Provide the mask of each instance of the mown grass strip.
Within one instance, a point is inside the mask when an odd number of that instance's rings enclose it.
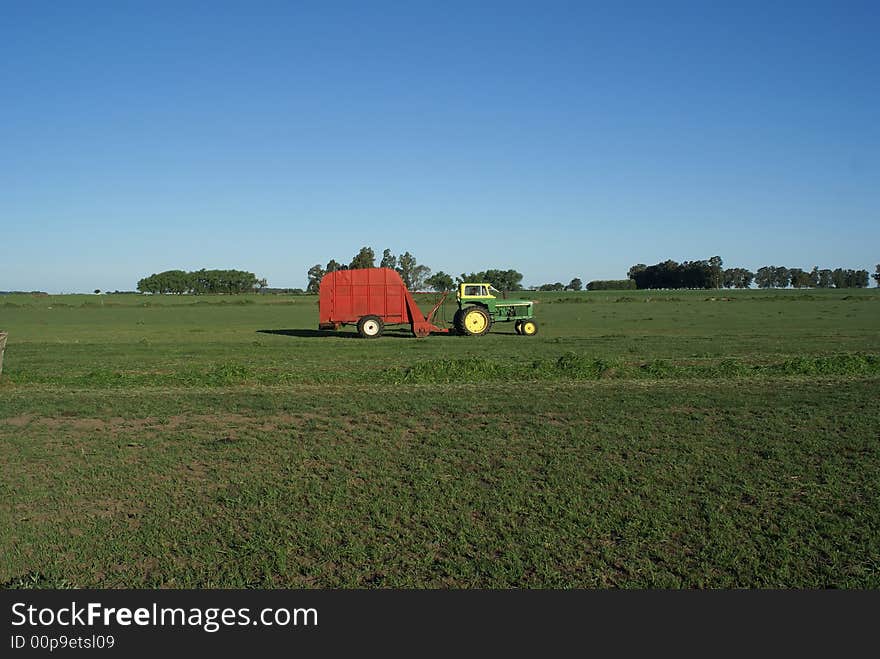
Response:
[[[428,382],[482,381],[555,379],[591,380],[608,378],[627,379],[659,379],[680,378],[693,379],[742,378],[784,376],[864,376],[880,374],[880,356],[873,354],[842,354],[818,356],[803,356],[762,363],[755,363],[740,359],[726,359],[701,363],[688,363],[659,359],[636,363],[628,362],[618,358],[601,358],[569,352],[553,360],[539,359],[528,362],[512,362],[478,357],[427,360],[402,369],[394,369],[386,373],[388,381],[401,383]]]
[[[303,369],[253,365],[245,361],[227,361],[195,367],[183,367],[155,370],[96,368],[78,373],[17,373],[7,379],[8,386],[51,385],[84,388],[128,389],[150,387],[220,387],[246,385],[326,384],[368,381],[397,384],[474,382],[591,380],[742,379],[797,376],[802,377],[866,377],[880,375],[880,355],[869,353],[850,353],[757,360],[745,358],[700,359],[696,360],[657,359],[633,361],[617,357],[601,357],[569,351],[555,357],[527,359],[480,357],[442,358],[424,359],[405,366],[393,366],[377,371],[375,365],[356,365],[344,368]]]

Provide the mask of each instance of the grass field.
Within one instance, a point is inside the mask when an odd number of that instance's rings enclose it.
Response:
[[[880,293],[874,290],[534,293],[540,330],[536,337],[520,337],[504,324],[483,338],[435,336],[418,341],[402,329],[375,341],[359,340],[351,327],[334,334],[317,332],[317,305],[314,297],[1,296],[0,328],[10,333],[0,386],[0,584],[4,587],[880,587]]]

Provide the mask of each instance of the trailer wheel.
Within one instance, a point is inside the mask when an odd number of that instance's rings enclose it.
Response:
[[[526,336],[532,336],[536,334],[538,330],[538,327],[536,322],[532,320],[525,320],[522,324],[521,329],[521,333]]]
[[[363,338],[377,338],[382,335],[384,328],[384,323],[380,317],[373,315],[369,315],[361,318],[357,324],[357,330],[359,335]]]
[[[481,336],[487,333],[491,326],[491,318],[488,312],[484,308],[477,306],[472,306],[463,310],[461,319],[464,333],[471,336]]]
[[[522,334],[522,330],[523,320],[516,320],[515,323],[514,330],[515,328],[515,333],[519,335]]]

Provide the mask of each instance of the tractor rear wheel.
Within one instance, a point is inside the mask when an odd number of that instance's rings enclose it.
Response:
[[[521,333],[526,336],[532,336],[536,334],[538,330],[537,323],[533,320],[524,320],[521,326]]]
[[[491,318],[487,310],[478,306],[473,306],[465,309],[461,312],[461,323],[465,334],[472,336],[481,336],[487,333],[491,326]]]
[[[382,335],[384,328],[384,323],[380,317],[373,315],[369,315],[361,318],[357,324],[357,333],[363,338],[377,338]]]
[[[465,309],[460,309],[455,312],[453,320],[453,324],[457,334],[462,335],[466,333],[464,329],[463,318]]]

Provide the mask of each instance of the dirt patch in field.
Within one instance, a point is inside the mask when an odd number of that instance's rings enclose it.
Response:
[[[185,484],[190,490],[194,487],[199,491],[215,491],[222,487],[220,480],[217,476],[216,470],[211,468],[208,464],[200,460],[190,460],[179,465],[175,471],[177,481]]]
[[[235,413],[177,415],[162,417],[124,418],[120,417],[98,418],[63,415],[45,416],[25,414],[0,421],[0,433],[22,431],[43,436],[53,445],[69,444],[75,453],[89,450],[89,441],[96,437],[134,441],[126,445],[131,448],[144,448],[146,439],[181,433],[198,440],[207,440],[219,444],[232,444],[252,434],[277,433],[294,433],[300,431],[319,432],[342,428],[350,431],[364,426],[362,420],[343,417],[330,417],[312,412],[284,413],[251,416]]]
[[[175,430],[184,428],[201,427],[207,424],[216,426],[249,424],[260,420],[260,417],[250,417],[243,414],[229,414],[212,415],[178,415],[167,417],[123,418],[122,417],[98,418],[65,416],[42,417],[30,414],[21,415],[4,420],[7,425],[22,427],[29,424],[37,425],[49,429],[64,429],[76,431],[109,431],[118,430],[122,431],[155,430]]]
[[[0,424],[10,425],[14,427],[21,427],[25,426],[30,423],[34,416],[30,414],[24,414],[0,420]]]
[[[73,536],[82,535],[86,532],[81,524],[88,526],[87,519],[92,518],[115,518],[125,521],[132,528],[138,527],[145,508],[144,502],[130,499],[118,499],[105,496],[93,499],[78,496],[76,505],[60,505],[54,502],[38,501],[17,504],[7,507],[6,514],[12,514],[18,523],[26,522],[39,524],[63,522],[69,534]]]
[[[449,414],[435,410],[413,411],[403,409],[387,414],[368,412],[330,416],[314,412],[282,412],[252,415],[231,412],[214,414],[183,414],[134,418],[113,417],[101,418],[64,415],[43,416],[24,414],[4,420],[7,428],[24,429],[30,434],[44,435],[54,446],[69,445],[71,450],[67,458],[72,459],[88,453],[91,440],[100,438],[128,442],[126,446],[131,449],[141,449],[150,444],[150,438],[172,437],[176,433],[216,445],[234,444],[255,435],[297,435],[319,433],[329,434],[328,441],[344,441],[348,438],[396,435],[408,440],[421,438],[449,420]],[[583,418],[553,411],[537,414],[529,412],[490,424],[484,412],[459,412],[455,418],[464,426],[512,432],[521,427],[548,426],[562,429]],[[137,459],[137,451],[133,451],[131,459]],[[5,423],[0,421],[0,435]]]
[[[53,429],[68,428],[79,431],[93,431],[102,430],[109,424],[101,419],[67,417],[69,418],[58,418],[50,417],[48,418],[40,418],[37,422],[49,429]]]

